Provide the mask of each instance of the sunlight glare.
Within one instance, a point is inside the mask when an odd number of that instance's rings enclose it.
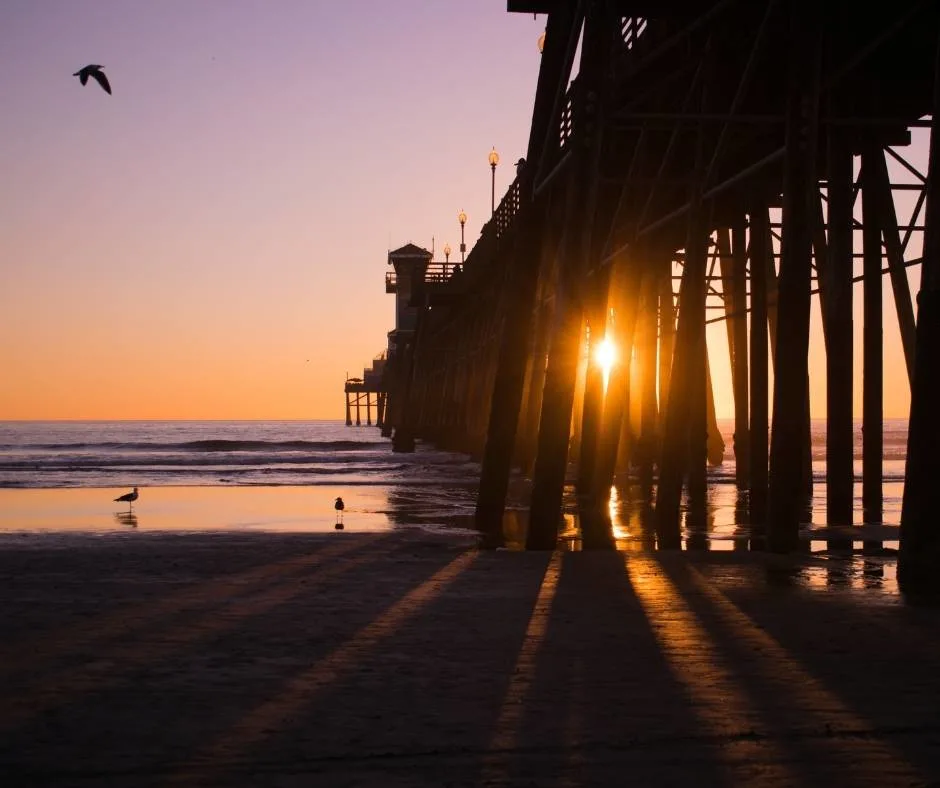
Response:
[[[601,367],[606,378],[609,374],[616,360],[616,349],[613,343],[609,337],[605,337],[598,345],[595,351],[595,360]]]
[[[606,336],[597,346],[595,350],[595,362],[601,367],[603,375],[603,388],[606,395],[611,370],[617,359],[616,347],[610,338]]]

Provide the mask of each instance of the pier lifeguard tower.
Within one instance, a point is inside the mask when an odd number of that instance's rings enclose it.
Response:
[[[415,440],[403,423],[401,410],[404,399],[402,394],[410,376],[407,364],[416,334],[419,314],[423,305],[424,281],[431,265],[433,253],[412,243],[408,243],[388,253],[388,265],[394,268],[386,273],[386,293],[396,295],[395,328],[388,332],[388,348],[373,360],[371,368],[364,370],[362,378],[346,378],[346,426],[353,426],[353,409],[355,409],[355,425],[361,425],[361,408],[365,404],[367,425],[371,425],[372,405],[376,408],[376,425],[382,429],[383,436],[392,438],[395,451],[412,451]],[[400,392],[397,397],[389,392]],[[391,425],[395,425],[393,437]]]

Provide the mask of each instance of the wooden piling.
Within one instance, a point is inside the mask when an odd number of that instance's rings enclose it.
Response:
[[[704,469],[706,444],[704,382],[704,357],[695,345],[697,333],[704,334],[704,309],[705,261],[707,250],[707,236],[696,227],[690,230],[686,251],[686,259],[680,284],[678,325],[670,379],[669,399],[665,410],[663,436],[655,513],[658,546],[663,549],[677,549],[681,547],[680,504],[683,476],[690,466],[690,433],[693,424],[697,425],[698,438],[695,442],[701,446],[696,455]],[[693,416],[694,405],[696,396],[698,413]],[[700,363],[696,364],[694,356],[698,350]],[[700,372],[702,377],[696,387],[695,380]]]
[[[828,243],[825,275],[826,307],[824,318],[826,322],[827,414],[826,430],[827,522],[832,525],[852,525],[854,493],[853,360],[854,347],[853,312],[853,156],[845,138],[837,134],[830,134],[828,145]],[[831,540],[828,547],[835,550],[851,550],[851,540]]]
[[[527,537],[527,549],[554,549],[561,516],[561,509],[569,446],[571,417],[576,379],[582,313],[579,302],[560,288],[556,293],[555,317],[543,391],[536,458],[531,496],[529,529]],[[567,257],[576,251],[566,244]]]
[[[599,500],[608,495],[613,481],[625,423],[629,424],[630,372],[630,361],[633,350],[640,293],[639,260],[623,260],[612,272],[609,303],[613,304],[613,319],[610,327],[619,357],[611,370],[602,415],[602,423],[598,444],[598,458],[594,481],[595,487],[594,496]]]
[[[733,445],[735,457],[735,479],[739,489],[749,487],[750,445],[748,370],[747,279],[746,223],[742,214],[733,224],[731,233],[732,269],[730,273],[733,316],[732,321],[733,352],[732,367],[735,422]]]
[[[603,112],[605,107],[600,97],[606,93],[611,51],[610,25],[615,19],[612,9],[604,3],[588,4],[583,27],[582,55],[572,107],[572,116],[585,119],[582,136],[572,153],[571,178],[566,197],[566,215],[548,360],[543,391],[537,450],[532,487],[527,547],[531,549],[555,549],[560,521],[569,445],[571,421],[583,311],[583,278],[590,269],[589,260],[600,176],[600,156],[603,145]]]
[[[750,208],[751,329],[750,352],[750,423],[751,449],[749,471],[750,482],[749,503],[749,518],[753,534],[752,547],[761,549],[765,546],[767,529],[768,463],[768,427],[769,371],[768,367],[769,339],[767,289],[767,262],[771,255],[768,209],[759,203]]]
[[[896,211],[884,151],[879,147],[877,151],[872,151],[868,161],[871,169],[867,186],[875,192],[873,199],[877,202],[879,223],[883,237],[893,295],[901,340],[909,382],[913,372],[916,326],[910,289],[904,264]]]
[[[934,75],[933,105],[926,191],[924,246],[918,304],[915,346],[915,358],[901,522],[898,579],[901,591],[912,596],[940,596],[940,531],[937,527],[936,487],[940,472],[940,379],[940,294],[940,37],[938,37]]]
[[[662,405],[661,410],[665,409],[664,403],[668,403],[674,350],[675,346],[676,320],[676,313],[672,282],[672,263],[670,259],[662,262],[663,274],[658,278],[659,284],[658,314],[660,343],[659,350],[659,401]]]
[[[581,436],[578,468],[577,489],[578,495],[593,498],[598,445],[604,395],[604,372],[597,358],[597,350],[606,334],[609,268],[605,267],[590,274],[585,286],[589,311],[587,316],[589,341],[581,424]]]
[[[863,152],[860,177],[862,202],[863,268],[864,277],[863,290],[863,446],[863,488],[862,492],[863,518],[866,524],[881,524],[883,505],[883,309],[882,254],[880,224],[881,203],[877,193],[878,184],[876,172],[877,160],[882,154],[879,146],[872,144]]]
[[[506,312],[503,333],[496,362],[496,372],[482,461],[480,484],[475,516],[477,528],[483,533],[486,543],[493,546],[502,545],[502,522],[512,457],[519,420],[533,312],[540,258],[539,240],[542,226],[539,215],[533,212],[525,216],[514,244],[512,265],[505,291],[510,307]]]
[[[789,4],[792,38],[805,48],[800,57],[792,60],[787,108],[786,149],[784,172],[781,260],[778,287],[779,292],[777,346],[774,374],[773,417],[770,458],[768,524],[768,545],[776,553],[797,549],[802,500],[805,494],[803,467],[805,442],[804,429],[808,418],[807,405],[808,358],[813,225],[815,214],[817,122],[819,98],[819,75],[822,35],[821,10],[809,0],[799,0]]]
[[[653,484],[653,470],[660,434],[659,414],[656,391],[657,371],[657,333],[658,285],[657,278],[650,274],[638,279],[639,299],[635,322],[634,344],[637,368],[637,391],[630,393],[639,400],[640,418],[637,444],[634,451],[634,463],[638,467],[641,486],[648,489]]]
[[[705,330],[706,304],[706,270],[709,240],[701,216],[691,219],[690,238],[686,248],[686,266],[690,268],[690,286],[680,305],[680,314],[688,309],[690,334],[688,340],[688,377],[686,387],[687,406],[689,410],[688,437],[688,492],[690,517],[696,520],[698,525],[704,525],[707,493],[707,470],[709,451],[709,404],[714,411],[714,402],[711,396]]]
[[[747,251],[745,238],[746,228],[743,221],[738,221],[732,231],[725,229],[718,230],[718,255],[721,267],[721,288],[725,314],[725,326],[728,336],[728,358],[731,369],[731,381],[734,399],[734,432],[733,441],[734,453],[735,483],[739,489],[747,487],[748,469],[748,402],[747,379],[747,283],[745,267],[747,260]]]

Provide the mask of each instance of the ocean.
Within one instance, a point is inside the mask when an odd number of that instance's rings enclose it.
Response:
[[[35,422],[0,422],[0,487],[36,488],[149,486],[348,485],[404,484],[424,486],[466,484],[468,476],[478,478],[479,466],[460,455],[439,451],[422,444],[414,454],[392,454],[390,442],[373,427],[346,427],[343,421],[39,421]]]
[[[383,514],[391,523],[410,520],[467,526],[472,522],[480,466],[464,455],[441,451],[420,443],[413,454],[396,454],[375,427],[348,427],[341,421],[53,421],[45,422],[0,422],[0,489],[149,488],[276,488],[320,488],[320,498],[338,494],[370,501],[370,512]],[[726,446],[723,465],[709,469],[709,530],[715,538],[740,533],[740,498],[733,481],[732,420],[718,421]],[[899,523],[907,436],[907,420],[886,420],[884,438],[884,523]],[[825,421],[812,422],[814,485],[812,524],[825,525]],[[507,507],[518,514],[528,509],[528,485],[521,478],[514,478]],[[856,521],[861,523],[861,423],[855,425]],[[613,501],[611,516],[628,524],[637,512],[625,489]],[[570,491],[565,500],[569,519],[575,517],[576,501]]]

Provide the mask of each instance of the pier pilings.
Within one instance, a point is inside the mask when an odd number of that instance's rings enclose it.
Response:
[[[715,411],[732,416],[740,540],[752,549],[799,550],[810,515],[836,526],[883,521],[885,385],[912,387],[911,426],[901,530],[902,564],[909,579],[925,577],[924,554],[940,552],[940,538],[928,524],[930,483],[939,476],[933,448],[940,443],[938,355],[940,272],[937,183],[937,56],[940,7],[903,0],[876,11],[854,8],[851,27],[836,7],[804,0],[759,4],[730,0],[699,11],[666,4],[649,18],[625,17],[614,0],[546,6],[546,35],[525,163],[466,260],[460,280],[425,275],[424,287],[410,297],[421,317],[397,356],[384,409],[384,429],[467,453],[482,460],[476,521],[488,544],[500,545],[509,480],[514,472],[528,482],[528,548],[553,549],[567,514],[601,523],[611,490],[638,489],[655,517],[655,541],[663,549],[707,544],[709,490],[725,454]],[[825,514],[810,511],[814,480],[811,417],[823,416],[819,377],[825,371]],[[885,379],[883,282],[887,274],[907,375]],[[931,151],[926,177],[899,152],[911,143],[911,129],[929,127]],[[855,512],[854,401],[862,401],[862,512]],[[813,297],[818,296],[825,367],[810,362]],[[599,365],[595,350],[602,339],[614,341],[617,359],[609,369]],[[922,265],[916,315],[907,272]],[[854,540],[829,538],[830,550],[852,551]],[[898,192],[907,194],[913,213],[902,212]],[[863,549],[879,552],[883,544],[868,539]],[[724,320],[724,331],[706,330]]]

